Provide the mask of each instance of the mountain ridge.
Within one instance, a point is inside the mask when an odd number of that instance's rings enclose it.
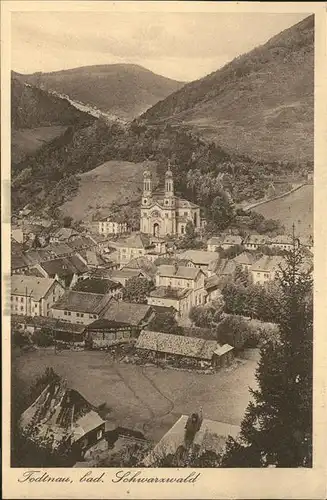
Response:
[[[132,120],[161,99],[183,86],[185,82],[179,82],[155,73],[137,64],[126,64],[120,63],[116,64],[85,66],[50,72],[37,72],[25,75],[19,74],[18,78],[25,82],[44,89],[58,92],[84,104],[94,106],[107,113],[111,113],[123,119]]]
[[[152,107],[138,119],[148,124],[168,123],[189,128],[210,141],[217,141],[223,147],[230,151],[251,156],[258,154],[263,158],[270,160],[311,160],[313,156],[313,134],[314,46],[314,16],[309,16],[295,25],[274,36],[264,44],[236,58],[221,68],[198,80],[189,83]]]

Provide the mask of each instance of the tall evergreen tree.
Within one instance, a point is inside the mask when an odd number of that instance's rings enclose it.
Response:
[[[256,374],[258,388],[251,391],[253,399],[248,406],[241,427],[240,440],[229,439],[225,455],[222,462],[222,467],[310,467],[312,463],[312,397],[313,313],[311,268],[306,263],[300,246],[293,236],[293,249],[285,257],[285,263],[280,269],[278,278],[281,292],[279,299],[279,321],[280,335],[277,341],[268,340],[261,348],[261,357]]]

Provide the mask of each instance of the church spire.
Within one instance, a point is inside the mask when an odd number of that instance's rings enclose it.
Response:
[[[172,170],[171,172],[170,160],[168,160],[168,164],[166,173],[165,174],[165,197],[168,198],[173,197],[174,195],[174,184]]]
[[[151,174],[149,170],[145,170],[143,174],[143,196],[150,197],[151,197],[152,193],[152,179]]]

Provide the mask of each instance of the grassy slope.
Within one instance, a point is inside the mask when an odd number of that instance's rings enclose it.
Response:
[[[96,107],[105,112],[109,112],[125,119],[132,119],[140,114],[157,102],[181,87],[182,83],[153,73],[138,65],[126,64],[116,64],[112,65],[97,65],[47,73],[27,75],[20,75],[24,80],[37,86],[41,85],[46,89],[50,89],[67,95],[73,99]]]
[[[68,126],[73,126],[77,128],[90,124],[95,120],[85,113],[79,111],[66,101],[50,95],[40,89],[25,85],[20,80],[13,76],[11,80],[11,114],[12,142],[11,146],[12,164],[14,165],[25,159],[28,155],[36,153],[41,147],[59,137],[64,133]]]
[[[268,202],[253,209],[267,218],[279,219],[285,227],[286,232],[291,233],[293,221],[296,228],[296,233],[303,237],[313,236],[313,185],[306,185],[289,195],[279,199]]]
[[[191,127],[204,137],[211,140],[217,140],[222,147],[260,159],[298,161],[311,160],[313,156],[313,100],[314,78],[314,22],[313,15],[273,38],[264,45],[236,59],[221,69],[200,80],[188,84],[146,112],[143,116],[148,122],[166,121]]]
[[[134,163],[122,161],[109,161],[96,168],[78,176],[79,178],[79,188],[75,195],[61,206],[61,211],[65,214],[70,215],[76,220],[91,220],[93,214],[109,207],[111,203],[115,202],[122,205],[131,201],[138,200],[141,195],[143,183],[143,172],[146,166],[151,168],[155,175],[156,169],[155,162]]]

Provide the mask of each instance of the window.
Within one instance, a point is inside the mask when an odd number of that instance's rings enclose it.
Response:
[[[169,203],[169,201],[167,200],[165,200],[165,204],[168,205]]]
[[[21,305],[20,310],[23,311],[24,307],[22,306]]]
[[[269,278],[269,273],[266,273],[264,274],[265,278]]]
[[[144,205],[145,204],[147,203],[147,199],[145,197],[143,200]]]
[[[16,295],[16,301],[20,300],[19,299]]]
[[[184,234],[184,229],[185,229],[183,225],[181,227],[181,234]]]
[[[67,311],[64,311],[64,315],[67,315]]]
[[[21,302],[25,301],[24,300],[23,296],[22,298],[21,296]]]
[[[167,213],[165,213],[165,217],[168,218],[169,216],[169,214]]]
[[[71,312],[69,310],[67,314],[69,315],[67,316],[71,316]]]
[[[142,254],[142,250],[139,250],[139,254]]]
[[[76,313],[76,316],[79,317],[80,315],[80,313]]]
[[[81,313],[80,316],[83,317],[84,317],[84,313]]]
[[[257,277],[261,276],[260,275],[260,273],[257,273]]]
[[[184,216],[188,216],[188,212],[186,210],[184,213]]]
[[[34,307],[37,308],[38,306],[38,304],[35,304]]]
[[[13,296],[11,296],[11,301],[13,301]]]
[[[126,253],[126,248],[123,248],[122,251],[124,253]]]

